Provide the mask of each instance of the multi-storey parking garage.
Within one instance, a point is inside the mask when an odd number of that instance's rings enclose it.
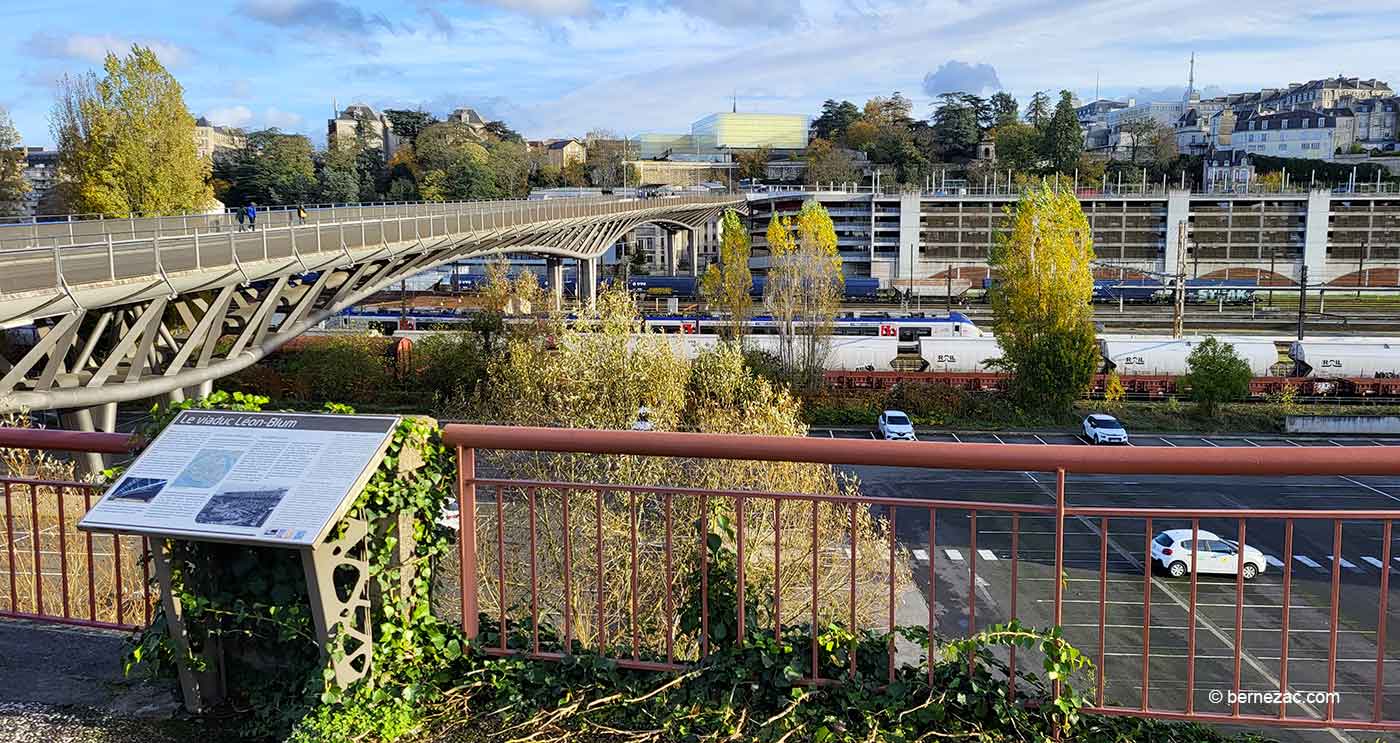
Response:
[[[1296,284],[1306,266],[1308,284],[1324,283],[1336,286],[1400,286],[1400,193],[1335,193],[1320,190],[1309,193],[1197,194],[1175,191],[1133,195],[1085,194],[1079,199],[1091,226],[1095,250],[1107,277],[1130,276],[1132,272],[1176,273],[1179,259],[1192,277],[1249,280],[1278,285]],[[847,275],[879,277],[887,285],[948,277],[977,281],[987,276],[987,258],[1016,198],[1013,193],[954,195],[908,193],[899,195],[806,191],[751,196],[755,269],[767,268],[765,232],[772,216],[794,215],[805,199],[816,198],[831,213]],[[1181,239],[1181,224],[1186,224],[1184,244]]]

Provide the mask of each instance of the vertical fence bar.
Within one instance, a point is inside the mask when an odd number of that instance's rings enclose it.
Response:
[[[1199,517],[1192,520],[1192,537],[1190,561],[1190,572],[1188,624],[1188,640],[1186,677],[1186,711],[1188,715],[1194,713],[1194,690],[1196,654],[1197,601],[1198,587],[1198,561],[1200,552],[1199,541]]]
[[[634,661],[639,659],[639,638],[637,621],[638,607],[638,518],[636,492],[632,490],[629,494],[630,565],[630,625],[632,645],[632,657]]]
[[[1143,602],[1143,611],[1141,663],[1141,710],[1145,711],[1149,709],[1150,700],[1149,685],[1150,667],[1149,658],[1151,629],[1150,625],[1151,609],[1152,575],[1152,561],[1148,559],[1143,562],[1144,585]],[[1144,555],[1150,556],[1153,537],[1153,518],[1145,518],[1145,548]]]
[[[1231,715],[1238,716],[1240,712],[1241,662],[1243,636],[1244,580],[1246,525],[1244,518],[1239,518],[1237,525],[1237,554],[1235,622],[1233,648],[1233,681],[1232,685],[1233,697]]]
[[[933,651],[937,626],[936,611],[935,586],[936,523],[936,509],[930,508],[929,512],[928,549],[928,633],[927,666],[929,684],[932,686],[934,673]]]
[[[1291,580],[1293,557],[1293,543],[1294,521],[1288,518],[1285,522],[1285,535],[1282,598],[1282,613],[1280,630],[1281,636],[1281,644],[1279,684],[1280,700],[1278,718],[1283,719],[1287,717],[1287,702],[1284,696],[1288,688],[1289,667],[1288,663],[1289,645],[1289,631],[1291,592]]]
[[[124,623],[123,590],[123,579],[121,539],[119,534],[113,533],[112,537],[113,559],[114,563],[115,607],[116,623],[120,625]]]
[[[895,626],[895,566],[897,539],[896,534],[897,507],[889,506],[889,551],[888,580],[889,586],[888,609],[888,627],[889,631],[888,644],[888,680],[889,684],[894,684],[894,670],[895,648],[894,638]]]
[[[146,558],[152,554],[149,537],[142,537],[142,557],[141,561],[143,578],[143,590],[142,594],[143,612],[143,620],[146,625],[150,625],[153,609],[153,603],[149,588],[151,584],[151,560]]]
[[[475,478],[475,450],[457,446],[458,474],[457,488],[458,496],[459,538],[459,585],[463,630],[468,642],[475,641],[479,632],[479,599],[477,591],[477,554]]]
[[[1333,519],[1333,542],[1329,621],[1328,680],[1327,693],[1326,720],[1334,720],[1339,612],[1341,547],[1342,543],[1342,522],[1338,519]]]
[[[5,504],[6,526],[6,544],[8,556],[10,599],[9,609],[13,612],[18,612],[17,583],[17,568],[13,527],[14,517],[11,495],[11,482],[2,482],[0,486],[3,490],[3,495]]]
[[[667,633],[666,642],[667,664],[674,664],[674,616],[673,593],[673,527],[672,523],[673,495],[669,492],[664,495],[664,516],[665,524],[664,547],[665,552],[664,563],[666,587],[665,604]]]
[[[781,508],[782,500],[775,497],[774,502],[773,522],[774,538],[774,607],[773,611],[774,625],[774,636],[775,642],[782,643],[781,593],[782,589],[781,576]]]
[[[1010,585],[1010,617],[1014,619],[1018,618],[1018,595],[1019,591],[1018,574],[1019,520],[1019,513],[1012,513],[1012,518]],[[1009,650],[1008,679],[1008,688],[1010,696],[1014,699],[1017,668],[1017,660],[1016,645],[1012,644]]]
[[[58,519],[60,571],[60,582],[62,594],[62,612],[65,619],[71,618],[70,608],[66,529],[65,500],[66,486],[58,486],[56,496]]]
[[[818,590],[819,536],[818,513],[820,503],[814,500],[810,502],[812,511],[811,522],[811,547],[812,551],[811,568],[811,604],[810,608],[811,620],[811,630],[810,635],[812,675],[813,684],[820,678],[819,667],[818,642]]]
[[[1096,669],[1096,705],[1102,707],[1104,703],[1105,669],[1105,647],[1107,596],[1107,565],[1108,521],[1107,517],[1101,517],[1099,527],[1101,537],[1100,542],[1099,585],[1098,604],[1098,661]]]
[[[708,582],[708,497],[701,495],[700,500],[700,550],[701,608],[701,658],[707,657],[709,650]]]
[[[603,543],[603,494],[601,490],[595,492],[595,565],[597,570],[596,581],[596,606],[598,627],[596,633],[598,646],[596,651],[601,655],[607,655],[604,648],[606,641],[604,598],[605,588],[604,584]]]
[[[976,593],[977,577],[976,573],[977,561],[977,510],[972,510],[969,514],[969,578],[968,601],[968,630],[970,634],[975,634],[977,630],[976,617]],[[969,663],[973,660],[973,654],[969,653]]]
[[[564,653],[570,656],[573,652],[572,567],[572,540],[569,503],[572,490],[562,490],[563,565],[564,647]]]
[[[1373,705],[1373,721],[1379,723],[1383,718],[1383,711],[1385,670],[1384,666],[1387,649],[1386,640],[1388,619],[1388,597],[1392,554],[1392,521],[1386,520],[1383,529],[1383,563],[1380,586],[1379,605],[1379,615],[1377,633],[1377,647],[1376,678]]]
[[[1065,469],[1059,468],[1056,472],[1056,516],[1055,539],[1054,622],[1055,627],[1061,627],[1063,623],[1063,587],[1064,565],[1064,529],[1066,501]]]
[[[740,494],[736,500],[737,532],[736,558],[737,564],[736,589],[737,605],[737,626],[738,630],[737,641],[739,646],[743,647],[745,636],[745,565],[746,561],[745,554],[746,531],[745,526],[745,498]]]
[[[532,652],[537,655],[540,651],[539,638],[539,618],[538,595],[537,562],[537,529],[536,506],[536,489],[532,487],[527,489],[527,494],[529,517],[530,586],[531,596]]]
[[[857,518],[856,504],[849,505],[850,538],[849,577],[850,581],[849,610],[850,629],[852,633],[850,653],[850,677],[854,680],[857,670],[857,652],[858,642],[857,637],[858,629],[856,613],[856,570],[857,538],[856,534]]]
[[[43,577],[41,551],[41,534],[38,519],[37,496],[37,487],[31,484],[27,487],[30,493],[31,511],[31,537],[35,580],[34,587],[35,609],[34,613],[40,615],[44,614],[43,597]]]
[[[503,495],[501,486],[497,485],[494,490],[497,522],[496,538],[497,544],[499,619],[499,649],[503,651],[507,650],[507,630],[508,620],[507,615],[506,582],[504,555],[504,532]]]
[[[88,617],[90,621],[97,622],[95,587],[95,572],[93,542],[93,533],[89,531],[84,534],[85,541],[87,573]],[[92,510],[92,487],[84,487],[84,501],[85,513]]]

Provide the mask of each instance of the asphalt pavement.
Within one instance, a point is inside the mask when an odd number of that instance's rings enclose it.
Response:
[[[1380,522],[1342,521],[1340,551],[1334,551],[1334,521],[1294,519],[1290,556],[1285,523],[1277,519],[1245,519],[1246,544],[1266,554],[1266,571],[1243,586],[1239,628],[1236,623],[1237,587],[1234,576],[1198,576],[1193,633],[1191,578],[1175,579],[1145,565],[1149,537],[1166,528],[1191,528],[1191,519],[1155,519],[1149,532],[1143,519],[1070,518],[1065,527],[1063,626],[1069,640],[1090,656],[1103,676],[1103,704],[1133,707],[1146,703],[1157,710],[1186,711],[1189,683],[1192,709],[1200,713],[1230,714],[1232,693],[1245,692],[1237,710],[1242,714],[1277,715],[1281,706],[1270,694],[1283,690],[1298,696],[1287,705],[1288,716],[1323,718],[1330,702],[1335,717],[1371,719],[1379,687],[1382,717],[1400,719],[1400,529],[1392,533],[1389,599],[1384,618],[1380,615],[1380,589],[1387,551]],[[936,622],[939,632],[953,637],[1016,616],[1028,625],[1046,627],[1054,625],[1054,517],[983,510],[939,509],[930,541],[928,510],[904,507],[897,512],[898,539],[909,552],[919,593],[900,599],[899,622],[926,623],[930,559],[933,567]],[[1065,487],[1071,506],[1202,509],[1400,510],[1400,477],[1222,477],[1068,475]],[[1055,490],[1054,474],[852,467],[864,496],[1053,505]],[[1362,456],[1376,447],[1400,445],[1400,440],[1288,438],[1273,436],[1208,437],[1134,437],[1135,446],[1351,446]],[[920,433],[923,440],[1030,444],[1084,443],[1071,434],[1015,433]],[[1263,730],[1289,742],[1400,740],[1373,732],[1269,730]],[[1338,572],[1335,679],[1329,682],[1333,568]],[[1199,527],[1234,540],[1240,523],[1236,519],[1202,519]],[[1386,625],[1383,677],[1377,678],[1379,625]],[[869,438],[867,430],[813,431],[836,438]],[[1038,671],[1040,659],[1021,650],[1017,666]],[[1283,591],[1285,570],[1290,576],[1287,628],[1284,632]],[[1151,628],[1144,644],[1144,613]]]

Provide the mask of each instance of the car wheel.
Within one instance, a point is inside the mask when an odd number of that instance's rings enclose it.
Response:
[[[1185,563],[1181,561],[1174,561],[1168,567],[1168,572],[1172,577],[1179,578],[1183,577],[1187,574],[1188,569]]]
[[[1244,580],[1252,580],[1258,575],[1258,568],[1252,563],[1247,563],[1243,566],[1242,575]]]

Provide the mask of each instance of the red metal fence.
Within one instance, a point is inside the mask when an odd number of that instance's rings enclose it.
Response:
[[[0,530],[0,616],[33,619],[104,628],[131,629],[148,624],[154,602],[150,586],[150,564],[143,559],[149,547],[142,537],[93,534],[76,530],[76,524],[102,494],[102,487],[88,482],[48,480],[0,473],[0,506],[3,510],[3,525]],[[0,428],[0,448],[52,451],[127,454],[135,442],[126,435],[45,430]]]
[[[1269,476],[1400,475],[1400,448],[1370,448],[1362,458],[1348,448],[1125,448],[925,443],[448,425],[443,440],[459,451],[462,623],[469,637],[489,636],[491,653],[554,660],[583,648],[613,657],[624,668],[683,669],[709,653],[711,593],[704,539],[717,503],[732,518],[738,575],[734,605],[740,638],[756,607],[775,632],[825,619],[892,631],[912,591],[925,603],[929,634],[967,633],[1009,618],[1066,627],[1066,636],[1094,660],[1093,712],[1241,724],[1400,731],[1400,700],[1386,671],[1390,606],[1393,524],[1400,510],[1327,510],[1130,508],[1070,505],[1066,475]],[[837,493],[794,493],[484,476],[478,472],[478,449],[495,453],[482,468],[502,469],[502,456],[619,455],[680,458],[684,467],[714,460],[839,464],[1026,473],[1052,503],[848,496]],[[1198,537],[1205,524],[1239,545],[1254,546],[1282,533],[1281,557],[1270,553],[1270,571],[1283,573],[1279,604],[1246,602],[1246,561],[1237,559],[1232,581],[1209,580],[1192,571],[1188,580],[1159,584],[1150,554],[1157,529],[1176,525]],[[678,649],[676,579],[681,571],[698,574],[701,629],[697,648]],[[1363,580],[1344,554],[1343,528],[1381,553],[1376,581]],[[940,529],[965,533],[953,562],[954,596],[936,593],[951,577],[935,569]],[[1050,584],[1049,613],[1037,622],[1022,595],[1032,579]],[[1294,552],[1295,534],[1307,534],[1314,548],[1330,549],[1330,568]],[[1358,606],[1379,606],[1371,620],[1339,616],[1343,588]],[[1010,542],[1009,562],[977,542],[993,533]],[[819,682],[841,672],[819,668],[814,637],[808,681]],[[1183,612],[1184,627],[1154,624],[1152,617]],[[1275,643],[1248,642],[1262,625],[1279,636]],[[1111,684],[1106,669],[1123,670],[1129,656],[1137,666]],[[1325,602],[1326,626],[1315,615],[1324,604],[1293,605],[1301,597]],[[892,632],[887,662],[892,679],[898,653]],[[1295,577],[1295,556],[1319,570]],[[1092,577],[1070,580],[1067,560]],[[659,587],[638,580],[641,573],[661,573]],[[902,572],[921,551],[929,564]],[[1010,651],[1011,684],[1022,659]],[[1138,622],[1110,623],[1109,610]],[[1197,700],[1206,690],[1214,707],[1205,710]],[[1215,608],[1229,608],[1231,617],[1211,619]],[[979,581],[979,567],[1002,586]],[[1156,654],[1163,642],[1185,644]],[[1009,594],[1009,607],[988,599]],[[833,592],[833,573],[846,582]],[[1090,615],[1070,622],[1065,612]],[[1175,595],[1179,609],[1160,600]]]

